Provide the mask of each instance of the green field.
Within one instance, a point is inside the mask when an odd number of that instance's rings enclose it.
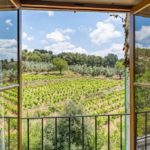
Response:
[[[64,107],[68,101],[73,101],[79,104],[84,105],[84,109],[85,115],[89,115],[111,113],[124,113],[124,80],[115,80],[107,78],[97,77],[93,77],[76,75],[72,73],[68,73],[62,76],[55,74],[24,74],[23,77],[23,116],[54,116],[59,115],[59,112],[63,111]],[[17,93],[16,95],[17,88],[12,90],[3,92],[2,100],[5,107],[5,113],[11,115],[17,113],[17,106],[16,108],[17,100],[16,101]]]
[[[58,116],[62,115],[62,112],[67,112],[63,115],[68,115],[69,108],[65,108],[70,101],[82,107],[83,116],[84,115],[112,114],[123,113],[125,109],[124,104],[124,80],[117,80],[100,76],[96,77],[86,76],[82,76],[78,74],[75,74],[70,71],[66,71],[63,75],[60,75],[55,72],[39,74],[29,73],[23,74],[23,117],[48,116]],[[1,94],[1,101],[5,108],[5,115],[12,116],[16,116],[17,112],[17,88],[12,90],[7,90]],[[103,150],[107,149],[107,117],[100,117],[97,119],[98,125],[98,148]],[[110,117],[111,136],[110,138],[113,143],[112,147],[119,149],[120,127],[120,117]],[[31,129],[30,137],[31,139],[31,149],[40,149],[40,134],[41,128],[39,121],[32,121],[30,125]],[[46,121],[44,129],[46,136],[47,134],[46,143],[50,149],[51,145],[48,141],[53,141],[54,136],[53,132],[54,128],[52,128],[50,133],[45,130],[53,126],[53,122]],[[94,147],[93,141],[94,137],[94,119],[90,119],[85,120],[86,124],[90,123],[90,127],[86,127],[92,131],[86,133],[89,134],[90,146]],[[27,131],[26,126],[26,122],[23,122],[23,146],[25,150],[27,145],[26,140],[26,133]],[[63,122],[64,133],[68,131],[68,126],[64,125],[68,123]],[[81,126],[81,121],[77,120],[77,126]],[[58,124],[58,129],[61,124],[61,120]],[[75,115],[80,115],[77,111]],[[75,105],[70,109],[74,109]],[[80,145],[77,149],[81,149]],[[81,133],[80,129],[78,133]],[[124,121],[123,124],[124,127]]]
[[[31,116],[40,115],[40,116],[59,115],[59,111],[63,111],[65,104],[69,101],[73,101],[82,105],[84,105],[85,111],[84,109],[85,114],[92,114],[117,113],[124,113],[124,82],[121,80],[117,80],[96,78],[83,76],[67,75],[62,76],[58,75],[38,75],[24,74],[23,79],[24,79],[23,92],[23,104],[24,112]]]

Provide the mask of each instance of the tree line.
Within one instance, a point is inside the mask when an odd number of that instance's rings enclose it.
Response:
[[[92,67],[96,66],[97,67],[103,66],[104,67],[111,67],[111,68],[115,67],[116,62],[119,60],[117,56],[118,55],[113,54],[109,54],[103,58],[104,57],[99,56],[83,54],[78,53],[64,52],[57,55],[53,54],[53,52],[51,51],[36,49],[34,51],[30,52],[27,50],[23,50],[22,55],[22,59],[23,61],[36,62],[43,62],[52,63],[55,58],[61,58],[66,61],[69,66],[72,65],[86,65]]]

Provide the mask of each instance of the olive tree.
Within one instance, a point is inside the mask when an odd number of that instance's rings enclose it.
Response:
[[[55,58],[54,60],[53,58],[53,64],[56,69],[59,70],[59,71],[62,76],[62,71],[68,68],[68,64],[67,61],[66,61],[63,59],[59,58]]]

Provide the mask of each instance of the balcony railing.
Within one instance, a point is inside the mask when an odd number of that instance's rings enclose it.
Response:
[[[147,112],[140,112],[136,113],[136,130],[137,138],[136,140],[137,150],[143,150],[141,149],[149,150],[150,148],[150,111],[145,111]]]
[[[76,134],[72,130],[74,123],[73,123],[77,118],[77,121],[80,121],[80,125],[81,137],[77,138],[81,139],[80,144],[81,145],[80,149],[85,150],[87,150],[86,139],[87,138],[86,125],[92,123],[93,128],[91,128],[93,131],[92,141],[94,141],[92,150],[96,150],[100,149],[100,140],[100,136],[104,136],[99,134],[99,129],[104,129],[105,131],[105,135],[107,135],[107,139],[103,138],[105,139],[105,148],[109,150],[112,149],[113,141],[114,140],[112,136],[111,136],[113,128],[111,123],[115,120],[117,128],[118,135],[119,135],[116,140],[118,141],[117,149],[123,150],[125,147],[126,140],[130,139],[126,139],[125,128],[125,122],[127,117],[129,117],[129,114],[104,114],[106,115],[79,116],[75,116],[49,117],[40,117],[22,118],[23,122],[23,137],[26,133],[26,135],[24,139],[26,142],[26,148],[24,149],[30,150],[34,147],[31,146],[33,142],[31,142],[33,137],[31,137],[32,127],[31,128],[32,124],[36,124],[41,128],[35,132],[40,132],[39,140],[40,142],[39,149],[43,150],[47,149],[45,147],[45,126],[48,126],[48,122],[50,121],[52,126],[51,129],[53,132],[52,137],[54,145],[53,144],[55,150],[59,150],[60,148],[60,138],[64,138],[60,136],[59,127],[58,127],[60,120],[63,120],[66,124],[65,129],[64,127],[65,132],[67,129],[67,149],[70,150],[72,149],[72,137]],[[139,149],[146,148],[150,146],[150,136],[148,133],[149,128],[148,125],[149,120],[148,118],[148,114],[150,114],[150,112],[146,112],[142,113],[138,113],[136,114],[136,118],[137,124],[138,126],[138,118],[141,114],[144,118],[144,129],[142,129],[144,136],[138,137],[136,141],[137,141],[137,149]],[[8,150],[10,150],[12,146],[11,147],[12,140],[11,136],[12,132],[11,122],[16,119],[18,118],[12,117],[3,117],[5,118],[0,118],[2,119],[7,123],[7,127],[5,133],[5,140],[7,144]],[[138,131],[137,132],[137,137],[141,135],[138,135]],[[140,128],[137,126],[137,130]],[[103,118],[103,120],[100,119]]]

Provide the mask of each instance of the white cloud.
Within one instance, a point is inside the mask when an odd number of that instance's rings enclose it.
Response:
[[[48,11],[48,16],[54,16],[54,12],[52,11]]]
[[[56,54],[58,54],[64,52],[80,53],[87,53],[87,52],[84,48],[80,47],[78,47],[74,45],[69,42],[59,42],[54,44],[53,44],[49,46],[46,46],[45,48],[46,50],[50,50],[54,52]]]
[[[25,32],[23,32],[22,37],[24,39],[28,38],[27,37],[27,33]]]
[[[140,43],[136,43],[136,48],[143,48],[150,49],[150,45],[148,46],[144,46],[144,45]]]
[[[136,48],[143,48],[143,45],[139,43],[136,43]]]
[[[41,43],[44,44],[48,44],[48,41],[46,40],[41,40]]]
[[[147,39],[150,38],[150,26],[142,26],[140,30],[138,31],[136,31],[136,37],[137,41],[142,42],[142,41]]]
[[[24,44],[22,44],[22,49],[25,50],[23,49],[28,49],[28,46]]]
[[[30,51],[34,51],[34,49],[28,47],[28,45],[24,44],[22,44],[22,50],[28,49],[26,50]]]
[[[53,51],[54,54],[58,54],[64,52],[80,53],[82,53],[92,55],[102,56],[102,57],[106,56],[110,53],[112,53],[118,55],[119,58],[123,58],[124,54],[123,49],[123,44],[117,44],[119,43],[113,44],[112,44],[110,48],[104,48],[106,49],[90,52],[86,51],[84,48],[75,46],[75,45],[69,42],[57,42],[59,43],[55,43],[49,46],[46,46],[44,49],[48,50]]]
[[[14,39],[0,39],[0,48],[12,48],[17,46],[17,41]]]
[[[12,58],[16,60],[17,58],[17,41],[14,39],[0,39],[0,59],[11,59]]]
[[[34,37],[32,36],[27,36],[29,35],[25,32],[23,32],[22,36],[23,40],[33,41],[34,39]]]
[[[98,45],[100,45],[106,43],[111,40],[115,38],[121,37],[122,33],[121,35],[121,32],[116,30],[114,25],[111,23],[101,22],[97,22],[96,27],[96,29],[95,29],[91,32],[89,36],[90,36],[92,42]]]
[[[119,58],[123,58],[124,54],[123,49],[123,44],[114,43],[116,44],[112,44],[110,48],[106,48],[102,50],[94,51],[96,52],[91,52],[91,54],[104,57],[105,56],[106,56],[110,53],[112,53],[118,55]]]
[[[13,26],[12,20],[11,19],[7,19],[6,21],[5,19],[5,23],[9,26]]]
[[[55,31],[50,33],[46,35],[46,38],[49,39],[54,42],[62,42],[68,40],[70,40],[70,37],[64,33],[61,33],[63,32],[57,29]]]
[[[34,37],[32,36],[30,36],[28,37],[27,38],[28,41],[33,41],[34,39]]]
[[[78,27],[78,30],[81,32],[85,32],[85,33],[93,31],[92,30],[92,28],[86,27],[82,25]]]
[[[30,30],[34,29],[32,28],[34,27],[30,26]]]
[[[75,30],[68,28],[65,29],[61,31],[64,33],[74,33],[75,31]]]

